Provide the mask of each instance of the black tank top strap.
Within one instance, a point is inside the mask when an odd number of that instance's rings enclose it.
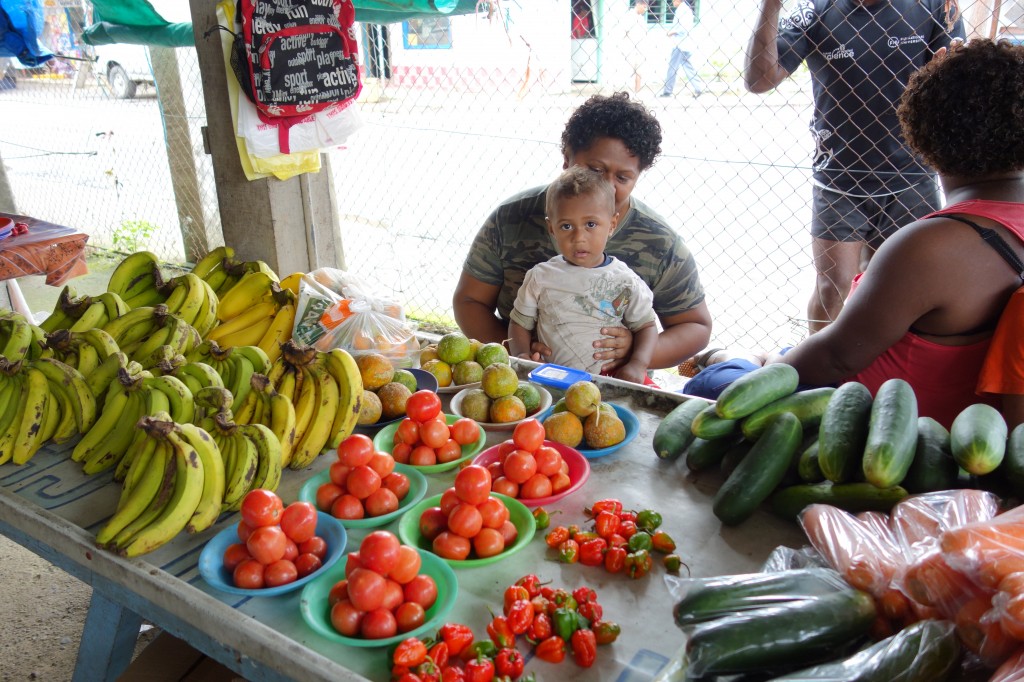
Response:
[[[972,221],[966,218],[954,215],[943,215],[943,217],[964,223],[973,228],[981,237],[991,247],[1017,272],[1019,278],[1024,282],[1024,263],[1011,248],[1003,238],[994,230],[983,227]]]

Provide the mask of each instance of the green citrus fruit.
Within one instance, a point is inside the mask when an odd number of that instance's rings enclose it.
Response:
[[[488,343],[481,346],[476,353],[475,359],[480,365],[486,369],[489,365],[497,363],[508,365],[509,361],[508,352],[501,343]]]
[[[460,332],[454,332],[444,335],[440,340],[437,347],[437,352],[438,358],[452,366],[466,360],[471,359],[471,348],[470,339]]]
[[[416,392],[418,383],[416,377],[411,372],[406,369],[399,369],[395,371],[392,381],[402,384],[412,392]]]
[[[483,373],[483,367],[478,363],[472,360],[466,360],[453,366],[452,371],[453,383],[459,385],[474,383],[481,381]]]
[[[477,388],[468,390],[461,402],[459,410],[462,416],[470,418],[478,422],[488,422],[491,404],[491,399],[486,395],[482,389]]]
[[[514,394],[519,384],[518,376],[515,370],[509,365],[495,363],[486,367],[483,371],[481,382],[481,387],[490,398],[496,399]]]
[[[539,409],[541,402],[541,395],[537,387],[532,384],[523,382],[515,390],[514,395],[520,398],[524,404],[527,414],[532,414]]]
[[[432,359],[422,366],[422,369],[429,372],[434,375],[437,380],[439,387],[446,387],[452,385],[452,373],[451,366],[439,359]]]

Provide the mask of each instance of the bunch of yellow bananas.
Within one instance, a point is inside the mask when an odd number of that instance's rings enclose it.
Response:
[[[107,332],[129,358],[151,368],[154,363],[153,353],[162,345],[169,345],[179,353],[186,354],[197,346],[201,341],[199,334],[191,325],[169,311],[166,305],[160,303],[154,307],[146,306],[135,308],[104,326],[103,330]]]
[[[275,277],[263,270],[255,270],[244,275],[239,282],[222,296],[217,311],[218,324],[203,337],[217,342],[222,346],[240,346],[244,345],[259,346],[273,360],[280,354],[280,343],[291,337],[296,312],[295,295],[289,290],[280,288]]]
[[[117,294],[130,309],[152,306],[164,302],[167,298],[157,256],[150,251],[138,251],[128,256],[117,265],[108,281],[107,291]]]
[[[249,345],[222,348],[216,341],[204,341],[186,356],[188,361],[206,364],[221,376],[223,387],[227,389],[234,398],[230,408],[237,411],[251,390],[250,378],[256,373],[266,374],[272,363],[262,349],[257,346]]]
[[[116,511],[97,534],[97,544],[128,557],[137,556],[154,550],[170,541],[183,530],[198,532],[212,526],[222,510],[225,490],[225,472],[222,455],[211,435],[196,425],[176,422],[168,412],[158,412],[139,421],[138,430],[142,433],[133,439],[131,464],[126,473]]]
[[[117,293],[105,292],[95,296],[77,296],[70,286],[65,286],[59,295],[53,311],[39,326],[43,331],[50,333],[64,329],[78,332],[100,327],[128,312],[130,308]]]
[[[45,347],[42,353],[43,357],[51,357],[76,368],[86,379],[111,355],[119,351],[119,347],[109,334],[100,328],[94,328],[86,331],[73,331],[61,329],[47,335],[45,339]]]
[[[256,373],[250,378],[251,389],[235,414],[234,419],[237,424],[261,424],[269,428],[278,439],[281,446],[283,466],[288,466],[296,441],[296,415],[291,399],[277,392],[265,374]]]
[[[167,296],[164,302],[169,312],[180,318],[194,328],[201,337],[210,331],[217,323],[216,313],[219,305],[219,298],[209,284],[195,274],[190,272],[170,279],[161,291]]]

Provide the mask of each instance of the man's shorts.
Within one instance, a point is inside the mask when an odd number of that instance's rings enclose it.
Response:
[[[828,190],[815,185],[813,189],[811,232],[812,237],[831,241],[848,242],[862,241],[877,249],[883,241],[901,227],[915,221],[924,215],[940,208],[940,196],[934,178],[928,178],[897,194],[874,197],[855,197]]]

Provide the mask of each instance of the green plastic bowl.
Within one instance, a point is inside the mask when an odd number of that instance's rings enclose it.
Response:
[[[425,474],[429,474],[445,472],[456,468],[479,453],[483,448],[486,442],[487,432],[481,427],[477,442],[461,446],[462,456],[455,460],[445,463],[426,466],[418,466],[408,465],[413,469]],[[393,439],[400,422],[389,425],[380,430],[373,438],[374,449],[392,454],[393,449]],[[462,417],[452,414],[445,414],[446,422],[449,426]]]
[[[334,570],[326,572],[305,586],[300,594],[300,612],[305,623],[318,634],[332,641],[354,647],[366,648],[387,647],[398,643],[409,637],[415,637],[435,631],[454,606],[458,591],[457,579],[453,570],[440,558],[429,552],[420,550],[422,560],[420,574],[431,575],[437,586],[437,600],[426,612],[424,623],[417,628],[388,638],[370,639],[347,637],[335,630],[330,619],[329,594],[332,587],[344,577],[344,561],[338,563]]]
[[[421,500],[425,496],[428,487],[427,480],[417,467],[396,463],[394,471],[405,475],[409,480],[410,485],[408,493],[399,503],[398,507],[395,511],[375,517],[367,517],[360,519],[338,519],[345,528],[370,528],[382,526],[392,521]],[[307,480],[300,489],[298,499],[316,505],[316,496],[318,488],[323,484],[330,481],[330,472],[328,468]]]
[[[494,492],[490,494],[503,501],[510,512],[510,519],[518,531],[518,536],[515,542],[499,554],[491,557],[461,560],[441,559],[454,568],[469,568],[489,565],[504,559],[528,545],[536,531],[536,522],[530,510],[518,500]],[[422,552],[433,554],[432,545],[421,533],[419,527],[419,518],[426,509],[440,505],[441,495],[436,495],[423,500],[402,516],[399,522],[398,535],[402,542],[415,547]]]

